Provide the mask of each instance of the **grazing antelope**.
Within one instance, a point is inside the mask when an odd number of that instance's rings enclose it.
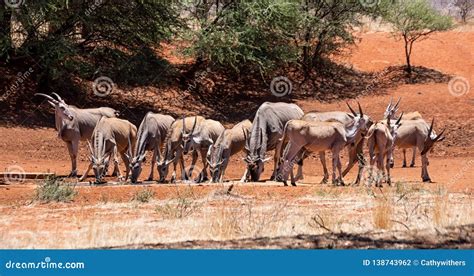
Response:
[[[393,103],[393,97],[392,97],[384,113],[384,119],[388,119],[392,120],[396,118],[396,114],[399,108],[400,100],[401,102],[401,97],[400,97],[395,105],[391,104]]]
[[[403,117],[403,120],[416,120],[423,119],[421,114],[417,111],[406,113],[405,113]],[[413,147],[413,151],[412,158],[410,165],[410,167],[414,167],[415,166],[416,152],[416,147]],[[392,112],[387,113],[389,114],[385,116],[384,115],[384,119],[388,118],[392,120],[396,120],[395,116],[396,110]],[[403,168],[407,167],[406,154],[406,149],[402,149],[403,155],[403,164],[402,166]],[[391,161],[390,159],[390,164],[393,169],[394,164],[393,155]]]
[[[337,121],[325,122],[315,122],[300,120],[291,120],[285,125],[284,136],[288,138],[288,142],[283,153],[282,163],[278,170],[278,173],[286,187],[287,183],[288,174],[292,168],[293,163],[298,156],[302,149],[309,152],[318,152],[331,150],[333,158],[332,161],[333,166],[332,179],[333,184],[339,184],[344,185],[342,177],[342,168],[339,155],[344,146],[355,141],[356,137],[360,130],[366,128],[367,121],[363,114],[360,108],[360,114],[354,117],[352,125],[346,126]],[[295,179],[291,178],[291,185],[296,186]],[[338,175],[336,178],[336,167],[338,171]]]
[[[396,131],[396,135],[395,146],[402,149],[411,148],[416,147],[420,152],[422,163],[422,168],[421,175],[423,182],[431,182],[428,172],[427,167],[429,164],[427,154],[433,147],[436,142],[442,142],[445,138],[443,134],[445,130],[444,128],[437,136],[433,130],[434,122],[434,117],[430,126],[423,119],[413,120],[403,120],[401,125]]]
[[[185,170],[183,155],[183,141],[190,142],[190,134],[206,119],[201,116],[195,116],[193,117],[187,117],[182,120],[178,120],[174,121],[169,130],[165,142],[163,157],[157,164],[157,166],[160,176],[160,182],[164,182],[169,172],[169,165],[173,162],[173,171],[171,179],[171,183],[176,181],[176,165],[180,164],[182,175],[181,179],[187,180],[187,174]]]
[[[403,120],[414,120],[423,119],[421,114],[417,111],[413,112],[406,113],[403,117]],[[410,167],[414,167],[415,166],[416,152],[416,147],[413,147],[412,150],[412,157],[410,165]],[[406,149],[404,149],[402,150],[403,154],[403,162],[402,166],[403,168],[407,167],[406,154]],[[394,163],[393,162],[393,157],[391,161],[391,165],[393,168]]]
[[[247,138],[251,128],[252,124],[249,120],[244,120],[230,129],[225,129],[209,149],[207,156],[207,161],[209,165],[211,177],[211,182],[222,182],[231,156],[232,156],[243,150],[247,142]],[[247,174],[247,170],[241,178],[241,182],[245,181]]]
[[[118,162],[117,153],[120,154],[121,158],[125,165],[126,171],[125,177],[123,179],[119,169],[118,172],[118,179],[119,181],[128,179],[129,171],[129,160],[136,142],[137,129],[135,125],[126,120],[115,118],[110,118],[102,117],[97,124],[93,132],[92,139],[92,146],[88,142],[91,155],[90,158],[90,165],[84,174],[80,179],[80,181],[84,180],[87,176],[91,168],[93,169],[97,183],[101,183],[102,177],[106,174],[110,159],[113,155],[115,164],[118,168]]]
[[[197,179],[193,180],[196,182],[208,181],[207,166],[208,168],[207,155],[208,151],[212,145],[224,131],[225,129],[221,123],[217,121],[211,119],[207,119],[202,121],[198,128],[193,128],[192,132],[187,135],[187,140],[183,139],[183,150],[185,154],[191,150],[192,150],[192,162],[187,176],[192,176],[193,171],[199,154],[200,154],[203,163],[203,167]]]
[[[279,102],[275,103],[265,102],[260,106],[255,115],[249,137],[248,145],[245,148],[246,152],[246,156],[244,160],[247,164],[247,170],[249,173],[252,181],[258,181],[264,169],[264,163],[270,159],[265,156],[267,152],[276,148],[283,133],[283,128],[288,121],[294,119],[300,119],[304,114],[300,107],[294,104]],[[274,170],[272,175],[272,179],[275,179],[276,175],[276,168],[280,154],[275,150],[274,161]]]
[[[153,154],[151,162],[151,168],[149,176],[147,180],[149,181],[153,180],[156,161],[161,159],[161,150],[170,127],[175,120],[174,118],[168,115],[157,114],[152,112],[147,112],[139,127],[137,137],[137,142],[134,150],[134,154],[130,161],[131,179],[131,183],[136,183],[142,170],[142,165],[145,160],[146,151],[153,151]]]
[[[384,166],[385,161],[385,166],[387,181],[388,184],[391,185],[390,167],[390,161],[393,154],[394,143],[396,139],[396,130],[400,127],[401,123],[400,123],[403,113],[394,124],[388,117],[385,122],[377,122],[371,126],[366,137],[369,150],[370,161],[370,165],[373,166],[377,160],[377,169],[382,172],[382,175],[385,175]],[[381,178],[377,177],[375,185],[382,187]]]
[[[339,122],[346,126],[353,125],[355,117],[360,116],[361,109],[358,102],[359,110],[359,114],[354,111],[350,105],[346,102],[347,105],[351,113],[341,111],[323,112],[310,112],[304,115],[301,120],[313,122],[321,122],[334,121]],[[364,114],[362,115],[367,123],[365,127],[358,132],[354,143],[350,143],[348,146],[348,151],[349,159],[346,168],[343,172],[343,177],[348,173],[358,160],[358,155],[363,154],[364,135],[368,128],[372,125],[372,121],[369,116]],[[325,151],[321,151],[319,154],[320,160],[323,167],[324,176],[321,183],[327,183],[329,177],[329,173],[327,168],[325,155]],[[363,166],[359,166],[357,178],[353,184],[358,184],[362,175]],[[281,153],[283,148],[285,147],[288,139],[284,136],[282,142],[279,146],[279,152]],[[300,165],[295,180],[302,179],[302,169]],[[303,159],[307,156],[302,151],[299,155],[299,160]]]
[[[58,132],[58,137],[60,138],[66,143],[71,161],[71,169],[69,177],[73,177],[77,176],[77,159],[80,140],[86,141],[90,140],[95,127],[102,116],[112,118],[117,116],[118,112],[112,108],[106,107],[83,109],[75,107],[76,106],[66,104],[64,100],[56,93],[52,93],[57,99],[45,94],[37,93],[34,95],[42,96],[48,99],[48,103],[55,108],[55,125]]]

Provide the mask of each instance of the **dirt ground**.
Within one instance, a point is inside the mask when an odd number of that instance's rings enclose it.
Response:
[[[437,35],[414,46],[413,64],[428,67],[451,75],[466,78],[469,89],[460,94],[452,93],[447,83],[408,85],[398,86],[378,95],[364,96],[358,98],[365,112],[375,119],[380,119],[390,98],[402,97],[401,110],[407,112],[417,110],[427,119],[436,118],[435,129],[439,131],[446,126],[446,140],[436,146],[430,157],[429,170],[433,183],[422,183],[419,155],[414,168],[401,168],[401,151],[396,151],[396,164],[392,174],[394,186],[381,189],[370,187],[336,187],[320,184],[322,169],[316,156],[309,158],[304,167],[305,179],[299,182],[299,187],[283,187],[280,183],[268,182],[240,184],[232,181],[240,179],[245,166],[240,156],[233,157],[225,177],[231,181],[224,184],[206,185],[170,184],[97,186],[76,186],[78,193],[71,203],[39,203],[34,200],[36,184],[30,181],[0,184],[0,248],[47,248],[148,247],[197,247],[266,247],[262,241],[305,235],[311,239],[328,238],[337,239],[338,235],[355,235],[362,240],[371,234],[374,240],[359,247],[377,247],[377,239],[382,240],[411,237],[429,240],[444,235],[457,242],[435,244],[431,247],[472,247],[471,239],[462,225],[474,224],[472,186],[474,159],[473,137],[474,133],[474,92],[474,31],[453,31]],[[70,160],[64,143],[58,139],[53,128],[29,128],[0,126],[0,168],[4,170],[23,170],[27,172],[52,172],[65,176],[70,170]],[[363,71],[379,71],[388,66],[403,64],[404,59],[401,44],[385,33],[363,34],[360,43],[339,61]],[[304,111],[319,110],[346,110],[344,101],[325,103],[309,100],[300,100],[296,102]],[[86,144],[81,144],[78,166],[80,173],[87,167]],[[149,191],[152,199],[144,204],[132,199],[137,193]],[[228,243],[200,243],[190,246],[184,242],[209,240]],[[269,179],[272,165],[267,163],[263,179]],[[302,246],[303,247],[346,247],[342,243],[319,246]],[[348,184],[355,178],[355,167],[345,179]],[[147,164],[141,176],[142,180],[148,176],[149,168]],[[420,247],[414,243],[406,247]],[[343,162],[348,159],[344,153]],[[411,158],[411,149],[407,156]]]

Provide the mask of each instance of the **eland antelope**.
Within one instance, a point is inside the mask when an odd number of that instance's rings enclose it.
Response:
[[[190,134],[206,119],[201,116],[195,116],[193,117],[187,117],[182,120],[178,120],[174,121],[169,130],[165,142],[163,157],[157,164],[157,166],[160,176],[160,182],[164,182],[169,172],[169,165],[173,162],[173,171],[171,179],[171,183],[176,181],[176,168],[179,162],[181,169],[181,179],[187,179],[187,174],[185,170],[183,155],[183,141],[190,142]]]
[[[437,135],[433,129],[434,123],[434,117],[430,125],[424,119],[410,120],[402,120],[402,124],[396,131],[395,146],[401,149],[411,148],[416,147],[420,152],[422,163],[421,175],[423,182],[431,182],[427,167],[429,164],[427,154],[433,147],[436,142],[440,142],[444,140],[446,136],[443,136],[445,129],[444,129]]]
[[[363,154],[364,136],[368,129],[372,124],[372,120],[365,114],[361,114],[362,110],[358,102],[359,113],[356,113],[350,105],[346,102],[348,107],[351,112],[349,113],[342,111],[318,112],[309,112],[303,116],[301,120],[312,122],[325,122],[332,121],[339,122],[346,126],[353,125],[355,118],[362,116],[366,122],[365,127],[361,128],[357,133],[355,140],[347,145],[349,158],[346,168],[341,175],[345,176],[355,164],[358,160],[360,155]],[[324,176],[321,183],[327,183],[329,177],[329,173],[327,168],[325,155],[325,151],[318,152],[323,169]],[[362,175],[363,166],[359,166],[357,178],[354,183],[355,184],[359,183]],[[283,137],[281,144],[279,146],[280,155],[288,140],[288,137]],[[297,175],[295,179],[302,179],[302,166],[299,166]],[[303,160],[306,156],[303,151],[299,153],[299,160]]]
[[[267,152],[276,148],[283,134],[284,125],[290,120],[295,119],[300,119],[304,114],[301,108],[294,104],[279,102],[274,103],[264,102],[258,109],[254,118],[251,130],[249,135],[249,139],[248,143],[245,147],[246,152],[246,156],[244,160],[247,164],[247,170],[250,175],[252,181],[258,181],[264,169],[264,163],[270,159],[265,156]],[[276,169],[280,154],[275,150],[274,161],[274,170],[272,175],[272,179],[275,179],[276,175]]]
[[[102,116],[112,118],[118,115],[117,111],[108,107],[104,107],[83,109],[70,105],[66,104],[64,100],[56,93],[52,93],[57,99],[45,94],[37,93],[35,95],[45,97],[50,105],[54,107],[55,111],[55,125],[58,132],[58,137],[66,143],[71,161],[71,170],[69,176],[73,177],[77,176],[77,159],[80,140],[86,141],[90,140],[95,127]]]
[[[157,160],[161,160],[161,150],[170,127],[175,120],[174,118],[168,115],[157,114],[152,112],[147,112],[138,129],[137,142],[134,150],[134,154],[131,158],[130,162],[131,178],[131,182],[133,183],[137,182],[139,176],[142,170],[142,165],[145,160],[146,151],[153,151],[153,155],[151,161],[151,167],[149,176],[147,180],[149,181],[153,180],[155,167],[154,167]]]
[[[225,129],[221,123],[217,121],[211,119],[207,119],[202,121],[198,128],[193,128],[192,132],[187,136],[188,141],[183,140],[183,151],[186,153],[192,150],[192,162],[190,168],[188,172],[188,177],[192,176],[193,171],[199,154],[200,154],[203,163],[203,167],[198,177],[193,181],[200,182],[208,180],[207,168],[208,166],[207,155],[208,151],[212,145],[224,131]]]
[[[404,120],[416,120],[423,119],[421,114],[417,111],[413,111],[415,112],[411,112],[404,114],[403,119]],[[410,167],[414,167],[415,166],[416,154],[416,147],[413,147],[412,150],[412,157],[410,165]],[[407,167],[406,154],[406,149],[402,149],[403,155],[403,161],[402,166],[403,168]],[[394,163],[392,158],[391,165],[393,168]]]
[[[387,179],[387,184],[391,185],[390,167],[390,161],[392,157],[393,153],[394,143],[396,139],[396,130],[400,127],[401,123],[400,123],[403,113],[401,115],[395,123],[388,118],[384,123],[384,121],[378,122],[371,126],[368,132],[366,137],[369,150],[370,162],[372,168],[377,161],[377,168],[385,177],[384,164],[385,164],[386,175]],[[380,177],[377,176],[375,186],[382,186]]]
[[[399,108],[399,104],[401,99],[400,97],[399,99],[395,105],[392,105],[393,100],[393,96],[384,113],[384,119],[396,120],[396,114]],[[404,114],[403,119],[404,120],[414,120],[423,119],[421,114],[417,111],[413,112],[411,112]],[[416,153],[416,147],[413,147],[413,151],[412,158],[410,165],[410,167],[414,167],[415,165]],[[402,149],[403,155],[403,163],[402,167],[407,167],[406,156],[406,149]],[[392,167],[394,166],[393,155],[390,161],[390,166]]]
[[[318,152],[331,150],[333,158],[332,161],[333,166],[332,179],[333,184],[339,184],[344,185],[342,178],[342,168],[339,155],[341,150],[348,144],[354,142],[360,130],[366,128],[367,120],[363,115],[361,108],[360,113],[354,117],[353,123],[347,126],[337,121],[322,122],[318,122],[299,120],[291,120],[285,125],[284,136],[288,138],[288,142],[283,152],[282,162],[278,169],[278,173],[286,187],[287,183],[288,173],[292,170],[293,162],[299,157],[301,150],[312,152]],[[291,178],[292,185],[296,186],[295,179]],[[338,171],[338,175],[336,178],[336,168]]]
[[[97,124],[93,132],[92,139],[92,145],[88,142],[91,155],[89,167],[79,181],[85,180],[91,168],[93,169],[97,184],[101,182],[103,176],[105,176],[111,158],[113,155],[115,167],[118,167],[118,162],[117,153],[120,154],[121,158],[125,165],[126,171],[125,177],[123,179],[119,169],[118,172],[118,177],[119,181],[128,179],[129,171],[129,160],[136,142],[137,129],[135,125],[126,120],[115,118],[102,117]]]
[[[249,120],[244,120],[230,129],[225,129],[209,149],[207,155],[207,161],[209,165],[211,177],[211,182],[223,182],[224,175],[230,159],[230,157],[242,151],[247,143],[247,138],[251,128],[252,124]],[[242,183],[247,177],[247,169],[241,179]]]

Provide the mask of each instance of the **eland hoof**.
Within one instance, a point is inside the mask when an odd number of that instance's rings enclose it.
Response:
[[[78,177],[77,173],[77,169],[76,171],[71,171],[68,175],[67,177],[69,178],[70,177]]]

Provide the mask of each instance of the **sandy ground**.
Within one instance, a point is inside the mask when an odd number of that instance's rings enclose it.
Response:
[[[280,183],[268,182],[243,184],[228,182],[223,185],[172,185],[154,184],[147,187],[140,185],[123,185],[99,187],[76,186],[78,193],[73,202],[44,204],[33,201],[36,185],[32,182],[0,184],[0,248],[78,248],[136,246],[147,244],[169,244],[175,241],[174,247],[189,247],[180,242],[202,240],[228,241],[238,239],[274,238],[299,235],[336,235],[340,233],[362,234],[382,238],[415,235],[419,231],[435,237],[450,227],[474,224],[472,207],[473,201],[472,186],[474,160],[473,133],[474,121],[472,114],[474,102],[473,83],[474,64],[472,54],[474,47],[474,32],[454,32],[439,34],[414,46],[413,65],[421,65],[464,78],[471,89],[459,94],[451,93],[449,84],[402,85],[377,96],[365,96],[358,99],[366,112],[374,119],[380,119],[390,97],[402,97],[402,111],[419,110],[426,119],[436,118],[435,129],[447,128],[445,141],[438,145],[430,156],[429,172],[434,183],[421,183],[421,172],[419,155],[416,168],[401,168],[401,152],[396,152],[396,166],[392,173],[394,186],[381,189],[362,187],[335,187],[319,184],[323,172],[317,158],[312,157],[304,164],[305,179],[298,183],[299,187],[283,187]],[[69,172],[70,162],[65,146],[52,128],[0,127],[0,168],[4,170],[23,170],[27,172],[53,172],[62,176]],[[404,59],[400,43],[384,33],[363,34],[361,42],[341,62],[352,64],[357,70],[378,71],[390,65],[402,64]],[[297,103],[305,110],[345,110],[344,102],[324,103],[308,100],[302,100]],[[226,174],[229,180],[240,179],[244,166],[240,156],[235,156]],[[86,148],[82,143],[78,166],[81,173],[87,167]],[[133,196],[144,191],[152,193],[149,203],[133,201]],[[471,241],[459,233],[460,247],[472,247]],[[347,184],[355,178],[356,169],[344,178]],[[263,179],[268,179],[271,173],[271,164],[266,166]],[[142,174],[141,179],[148,177],[149,169],[148,164]],[[242,247],[251,247],[247,240]],[[211,242],[207,247],[218,247]],[[227,192],[232,183],[233,189]]]

